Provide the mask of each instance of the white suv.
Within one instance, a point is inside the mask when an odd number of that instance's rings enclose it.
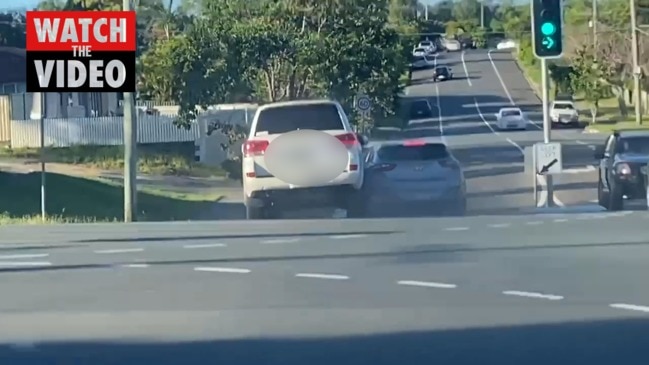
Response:
[[[243,190],[247,219],[260,219],[276,217],[278,213],[284,210],[318,207],[341,208],[347,210],[348,216],[359,216],[363,214],[363,201],[360,193],[364,180],[362,150],[366,140],[354,132],[342,107],[338,102],[327,100],[309,100],[272,103],[259,107],[254,116],[248,138],[242,145],[242,162]],[[335,136],[348,147],[349,163],[346,170],[333,180],[323,185],[294,187],[290,184],[275,177],[267,171],[264,155],[266,150],[272,141],[281,135],[295,130],[316,130]]]

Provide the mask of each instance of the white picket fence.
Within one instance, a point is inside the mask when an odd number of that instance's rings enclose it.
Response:
[[[74,118],[46,119],[44,123],[45,145],[51,147],[68,147],[78,145],[89,145],[106,146],[123,144],[123,117],[94,117],[90,118]],[[155,143],[188,142],[197,141],[200,136],[199,123],[193,123],[189,129],[179,128],[173,124],[174,117],[166,115],[155,115],[139,114],[137,122],[138,143]],[[12,148],[36,148],[40,146],[40,122],[36,120],[11,120],[11,139],[10,143]],[[237,107],[224,109],[220,108],[206,112],[200,117],[207,120],[214,119],[240,124],[245,124],[254,113],[254,109]]]
[[[124,141],[123,117],[101,117],[97,118],[78,118],[48,119],[44,120],[45,145],[52,147],[68,147],[76,145],[98,145],[102,146],[115,145],[122,145]],[[142,115],[138,118],[137,129],[138,143],[159,143],[195,141],[199,136],[198,124],[193,124],[190,129],[180,129],[173,124],[173,117]],[[40,146],[40,122],[36,120],[16,120],[11,122],[11,148],[34,148]]]

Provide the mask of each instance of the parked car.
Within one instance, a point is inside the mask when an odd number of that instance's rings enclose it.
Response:
[[[410,66],[411,70],[422,70],[427,69],[434,66],[435,64],[435,59],[425,55],[423,56],[418,56],[414,57]]]
[[[574,104],[571,100],[554,100],[551,105],[550,110],[550,119],[554,125],[564,125],[579,126],[579,113]]]

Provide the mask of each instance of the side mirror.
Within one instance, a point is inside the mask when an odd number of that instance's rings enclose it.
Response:
[[[594,152],[594,158],[598,160],[603,159],[605,156],[605,147],[603,146],[597,146]]]

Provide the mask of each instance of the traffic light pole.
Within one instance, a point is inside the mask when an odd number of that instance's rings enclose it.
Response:
[[[550,143],[551,139],[551,123],[549,113],[549,96],[548,73],[547,62],[545,58],[541,58],[542,88],[542,101],[543,123],[543,131],[544,143]],[[546,207],[550,207],[554,206],[554,201],[553,180],[551,174],[548,174],[544,177],[546,178],[547,192]]]
[[[124,222],[132,222],[137,220],[137,161],[137,118],[134,106],[134,95],[128,91],[123,94],[123,114],[124,118],[123,122],[124,138]],[[131,11],[131,0],[123,0],[123,11]]]
[[[542,75],[542,87],[543,131],[544,143],[547,144],[551,142],[551,123],[549,109],[549,86],[547,60],[549,58],[554,59],[561,58],[563,54],[563,11],[562,0],[533,0],[530,2],[531,10],[531,19],[532,39],[534,54],[541,61]],[[553,185],[553,179],[551,174],[546,174],[547,196],[545,207],[551,207],[555,205]]]

